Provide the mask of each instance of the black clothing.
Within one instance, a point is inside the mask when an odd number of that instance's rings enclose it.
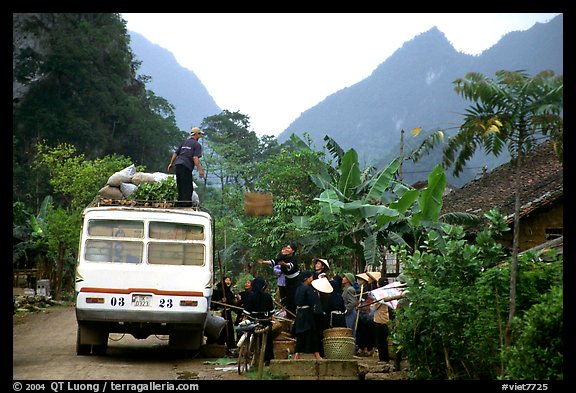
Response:
[[[261,278],[257,277],[252,282],[253,291],[249,291],[249,294],[244,303],[244,314],[250,317],[254,317],[259,319],[270,318],[269,322],[258,321],[262,324],[272,326],[272,317],[274,309],[273,299],[270,293],[266,292],[266,282]],[[271,329],[270,329],[267,335],[267,339],[264,357],[264,361],[267,362],[274,358],[273,343],[273,339]]]
[[[329,294],[328,299],[327,306],[325,307],[326,317],[325,315],[327,328],[343,327],[344,328],[346,327],[345,314],[346,310],[344,301],[342,295],[341,283],[342,279],[340,276],[335,276],[331,282],[330,282],[333,288],[333,292]]]
[[[195,165],[193,158],[195,156],[201,159],[202,155],[202,145],[195,139],[189,136],[175,151],[177,157],[175,161],[175,165],[183,165],[190,170],[191,173],[194,169]]]
[[[255,278],[252,283],[253,290],[247,292],[250,292],[244,302],[244,314],[258,318],[271,318],[274,310],[274,305],[272,295],[265,290],[265,281],[261,278]]]
[[[295,353],[309,353],[320,352],[322,345],[318,338],[318,329],[315,322],[314,311],[314,306],[317,301],[318,296],[311,285],[302,284],[297,287],[295,295],[295,303],[297,307],[296,317],[293,328],[294,334],[296,338],[296,342]]]
[[[184,207],[192,205],[193,185],[193,176],[192,171],[182,164],[176,164],[175,167],[177,188],[178,192],[178,199],[177,206],[181,206]]]
[[[285,262],[289,264],[288,266],[281,266],[281,271],[286,277],[286,297],[285,301],[286,309],[295,314],[296,314],[295,296],[296,290],[299,284],[299,275],[300,271],[298,265],[296,257],[293,255],[284,255],[280,254],[276,259],[272,259],[273,266],[275,265],[279,265],[280,262]]]
[[[376,340],[374,332],[374,328],[373,313],[371,313],[371,306],[365,306],[358,309],[359,316],[358,317],[358,323],[356,331],[356,343],[358,348],[363,350],[364,349],[372,350],[376,344]],[[365,297],[360,305],[365,305],[367,300],[371,301]]]
[[[221,344],[226,343],[228,349],[236,348],[236,343],[234,325],[232,314],[232,308],[221,306],[223,305],[215,305],[214,309],[218,310],[222,310],[222,315],[226,320],[227,322],[225,327],[216,341],[216,343]],[[222,283],[218,283],[216,289],[213,291],[212,300],[231,305],[235,305],[235,296],[228,285],[224,285],[224,291],[222,291]],[[223,300],[224,296],[226,299],[225,303]]]
[[[252,289],[248,289],[250,290],[245,290],[239,293],[239,299],[238,297],[237,307],[245,308],[246,300],[253,291]],[[235,321],[235,325],[238,325],[242,319],[243,313],[242,311],[237,311],[237,316]]]
[[[193,157],[197,156],[198,158],[202,157],[202,145],[195,139],[191,137],[183,142],[175,151],[177,157],[174,163],[175,165],[176,178],[178,194],[178,206],[191,206],[193,191],[193,172],[195,165]]]
[[[314,308],[314,313],[315,323],[317,328],[318,342],[322,343],[323,336],[324,330],[329,328],[329,319],[330,313],[326,311],[329,309],[329,301],[331,293],[323,293],[315,290],[316,298],[316,304]],[[321,356],[324,357],[323,345],[320,345],[320,349],[319,351]]]
[[[375,335],[376,347],[378,349],[379,361],[389,362],[388,338],[389,332],[387,324],[373,323]]]

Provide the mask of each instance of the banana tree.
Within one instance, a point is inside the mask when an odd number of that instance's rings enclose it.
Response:
[[[320,208],[326,220],[339,220],[344,230],[343,238],[351,242],[356,250],[362,250],[364,264],[359,262],[359,270],[363,270],[365,265],[380,266],[383,261],[381,247],[390,244],[406,244],[401,233],[394,231],[402,223],[413,231],[417,227],[437,221],[442,205],[442,197],[446,183],[444,171],[439,164],[428,177],[428,186],[421,192],[396,180],[396,174],[400,166],[400,158],[396,158],[381,170],[376,171],[372,168],[368,168],[362,172],[359,166],[357,152],[351,148],[339,158],[336,170],[330,175],[327,171],[319,174],[311,174],[312,181],[323,190],[319,197],[315,198],[320,204]],[[339,151],[332,140],[329,140],[330,150],[333,154]],[[363,258],[357,258],[361,262]]]

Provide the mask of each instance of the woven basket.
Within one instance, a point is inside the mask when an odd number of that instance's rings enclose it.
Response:
[[[252,193],[244,193],[244,204],[245,214],[249,216],[269,216],[273,214],[272,193],[258,193],[254,192]]]
[[[323,339],[324,354],[327,359],[352,359],[354,355],[355,343],[353,337],[330,337]]]
[[[352,329],[348,328],[332,328],[328,329],[325,329],[323,332],[324,338],[339,337],[353,337]]]
[[[273,340],[273,350],[275,359],[288,359],[289,355],[294,353],[295,349],[295,339],[289,340]]]
[[[283,328],[281,322],[277,321],[278,320],[273,320],[272,325],[271,331],[272,337],[273,339],[277,339],[278,337],[282,332]]]

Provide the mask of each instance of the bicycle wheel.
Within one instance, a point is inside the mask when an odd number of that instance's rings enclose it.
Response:
[[[256,364],[257,366],[257,356],[259,346],[258,339],[258,335],[253,332],[250,336],[249,340],[249,344],[247,356],[247,370],[248,370],[252,369]]]
[[[249,360],[250,362],[249,352],[250,338],[245,338],[239,348],[238,359],[238,371],[239,375],[241,375],[249,370]]]

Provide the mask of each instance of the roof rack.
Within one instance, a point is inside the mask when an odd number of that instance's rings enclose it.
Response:
[[[200,207],[200,203],[191,201],[188,206],[182,206],[178,202],[180,201],[152,200],[143,200],[121,199],[104,198],[100,196],[96,196],[87,207],[114,206],[139,207],[155,208],[186,209],[193,209],[198,210]]]

